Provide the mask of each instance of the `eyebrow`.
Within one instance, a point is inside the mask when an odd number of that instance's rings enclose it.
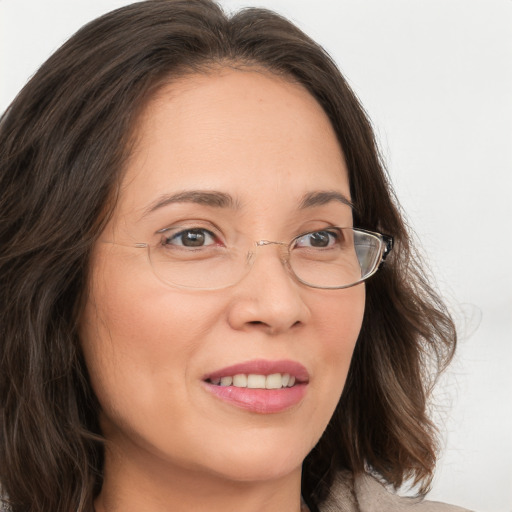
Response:
[[[144,210],[143,217],[144,217],[153,212],[168,205],[178,203],[193,203],[218,208],[238,208],[238,205],[231,195],[218,191],[210,191],[193,190],[189,191],[184,191],[173,194],[166,194],[161,196]]]
[[[353,209],[355,209],[353,202],[348,199],[345,195],[339,192],[335,191],[314,191],[304,195],[300,204],[299,209],[305,209],[313,207],[325,205],[333,201],[336,201],[348,206]]]
[[[144,211],[142,218],[152,213],[157,210],[172,204],[179,203],[190,203],[203,205],[218,208],[224,208],[239,209],[239,203],[230,195],[226,193],[218,191],[211,191],[192,190],[188,191],[183,191],[173,194],[165,194],[161,196],[147,207]],[[346,196],[339,192],[335,191],[313,191],[304,195],[299,206],[299,210],[306,209],[327,204],[333,201],[337,201],[350,207],[355,208],[353,204]]]

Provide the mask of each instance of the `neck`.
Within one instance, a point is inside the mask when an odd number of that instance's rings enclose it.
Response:
[[[107,449],[105,456],[105,466],[103,487],[95,502],[95,512],[138,512],[142,509],[146,512],[188,512],[192,510],[214,512],[224,512],[229,509],[239,512],[297,512],[301,511],[300,498],[301,468],[297,468],[290,473],[266,480],[250,481],[239,481],[225,476],[202,470],[187,469],[156,458],[143,460],[137,460],[131,457],[116,456],[112,451]]]

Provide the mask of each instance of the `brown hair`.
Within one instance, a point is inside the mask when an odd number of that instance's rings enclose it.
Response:
[[[395,247],[383,268],[367,282],[367,300],[364,320],[342,398],[324,435],[303,464],[303,495],[313,508],[325,498],[335,472],[341,468],[355,473],[371,470],[396,487],[411,477],[421,493],[428,489],[436,459],[435,430],[427,415],[427,401],[435,378],[450,360],[455,346],[454,326],[421,267],[384,170],[369,121],[354,94],[326,52],[288,21],[267,10],[248,9],[228,17],[210,0],[150,0],[122,8],[85,25],[44,64],[11,105],[0,121],[0,413],[0,482],[12,511],[89,511],[102,483],[103,450],[98,422],[98,403],[90,388],[77,334],[90,251],[115,204],[115,192],[129,149],[129,137],[141,108],[161,81],[221,64],[259,66],[302,84],[317,99],[329,117],[345,153],[357,226],[394,235]]]

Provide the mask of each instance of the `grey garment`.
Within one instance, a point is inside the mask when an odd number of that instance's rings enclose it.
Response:
[[[427,501],[417,498],[401,497],[391,492],[375,478],[369,474],[359,475],[354,478],[351,474],[341,472],[336,477],[327,500],[319,507],[321,512],[471,512],[466,509],[459,507],[438,502]]]

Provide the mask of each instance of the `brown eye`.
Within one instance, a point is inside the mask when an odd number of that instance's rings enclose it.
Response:
[[[183,230],[164,240],[164,245],[171,245],[194,248],[207,246],[215,244],[215,238],[213,233],[208,230],[201,228],[193,228],[189,229]]]
[[[339,238],[339,234],[334,231],[321,230],[307,233],[298,238],[295,245],[297,247],[327,248],[333,245],[337,242]]]

